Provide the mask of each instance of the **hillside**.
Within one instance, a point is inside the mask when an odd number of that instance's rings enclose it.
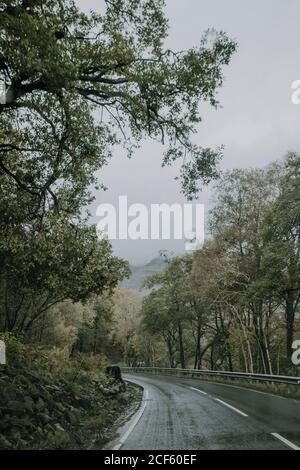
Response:
[[[162,271],[165,264],[163,258],[154,258],[148,263],[144,265],[138,266],[131,266],[132,273],[129,279],[124,280],[120,286],[128,289],[138,291],[143,290],[141,287],[145,278],[151,275]]]
[[[71,359],[66,351],[56,349],[48,350],[40,347],[26,346],[11,335],[5,335],[8,353],[8,364],[0,367],[0,450],[29,449],[81,449],[100,448],[113,438],[119,424],[138,407],[141,396],[141,390],[128,383],[125,390],[122,383],[104,374],[104,361],[100,356],[80,356]]]

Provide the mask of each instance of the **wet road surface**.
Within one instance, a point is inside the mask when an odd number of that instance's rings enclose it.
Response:
[[[144,399],[138,416],[133,419],[121,433],[121,438],[116,448],[123,450],[206,450],[228,449],[283,450],[300,450],[300,401],[280,397],[265,393],[238,387],[191,379],[124,374],[124,378],[136,382],[144,387]]]

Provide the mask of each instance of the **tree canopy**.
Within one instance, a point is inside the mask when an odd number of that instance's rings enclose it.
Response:
[[[220,149],[204,149],[192,143],[191,137],[201,119],[199,112],[199,102],[207,102],[214,107],[218,107],[217,92],[223,81],[223,66],[228,64],[237,45],[222,32],[208,31],[198,46],[186,51],[172,51],[163,46],[168,32],[168,22],[163,10],[164,0],[105,0],[104,13],[82,13],[73,1],[8,0],[1,3],[0,76],[9,88],[6,103],[0,105],[1,121],[1,169],[22,188],[33,194],[38,193],[42,198],[62,191],[60,179],[67,180],[62,196],[71,187],[81,186],[93,180],[92,172],[108,160],[112,150],[112,144],[123,141],[130,152],[137,142],[147,136],[167,144],[162,164],[169,164],[172,160],[191,155],[183,161],[182,174],[183,191],[190,197],[197,192],[199,179],[205,182],[216,176],[216,164],[220,155]],[[18,173],[16,159],[23,170]]]
[[[190,255],[168,259],[165,270],[149,279],[146,285],[153,289],[143,303],[143,327],[159,343],[163,339],[166,352],[160,356],[160,363],[174,368],[178,363],[183,367],[188,365],[200,368],[235,370],[265,373],[295,373],[292,357],[295,339],[300,330],[300,296],[299,187],[299,155],[290,152],[284,160],[270,165],[262,169],[235,169],[224,173],[216,186],[215,203],[210,215],[210,239],[206,241],[203,247]]]
[[[184,51],[171,51],[164,46],[169,27],[162,0],[104,0],[101,13],[83,13],[73,0],[4,0],[0,5],[0,79],[7,87],[6,99],[0,102],[0,213],[1,217],[0,250],[0,322],[3,329],[27,330],[40,315],[53,304],[62,300],[84,301],[91,295],[110,290],[129,272],[125,262],[113,256],[110,244],[105,240],[98,240],[95,229],[90,223],[87,208],[92,199],[91,188],[105,189],[95,173],[109,161],[116,144],[123,143],[130,156],[136,146],[147,136],[167,145],[161,163],[166,164],[182,157],[182,189],[189,198],[197,192],[199,181],[207,182],[217,174],[216,164],[220,154],[219,150],[203,149],[192,143],[192,135],[200,121],[199,104],[204,101],[217,108],[217,92],[223,81],[223,66],[228,64],[236,46],[223,32],[210,31],[205,34],[197,47]]]

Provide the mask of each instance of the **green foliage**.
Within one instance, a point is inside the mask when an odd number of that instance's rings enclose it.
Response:
[[[89,225],[85,208],[91,201],[91,187],[99,185],[97,172],[109,159],[115,144],[122,142],[130,154],[137,143],[148,136],[168,145],[162,164],[168,164],[177,157],[186,159],[182,168],[183,190],[189,198],[197,192],[199,179],[206,183],[216,176],[216,164],[220,152],[202,148],[192,144],[191,137],[200,119],[198,105],[202,100],[217,108],[216,94],[223,81],[223,66],[228,64],[236,46],[223,32],[211,31],[205,34],[198,47],[184,52],[173,52],[164,48],[168,27],[161,0],[106,0],[106,10],[101,14],[81,12],[73,0],[55,1],[31,1],[15,0],[2,2],[0,9],[1,28],[0,45],[0,77],[9,89],[6,102],[0,105],[0,329],[29,334],[51,306],[68,299],[77,302],[85,302],[93,295],[101,295],[112,290],[129,273],[127,264],[113,256],[110,244],[105,240],[99,240],[94,227]]]
[[[140,314],[142,302],[142,296],[138,293],[122,288],[116,289],[112,298],[112,313],[111,322],[109,326],[109,331],[108,335],[109,341],[105,343],[106,346],[105,351],[109,358],[114,362],[124,362],[128,365],[135,365],[139,359],[138,345],[140,328],[141,317]]]
[[[225,173],[216,188],[216,201],[210,217],[211,239],[190,257],[176,257],[168,261],[164,271],[149,278],[146,285],[153,290],[144,300],[142,325],[155,342],[163,339],[165,346],[159,365],[169,364],[172,368],[178,364],[201,368],[235,370],[265,373],[279,373],[298,374],[291,361],[292,345],[300,331],[300,275],[299,254],[300,250],[299,199],[299,155],[289,153],[284,161],[273,164],[264,169],[234,170]]]
[[[77,449],[90,447],[95,439],[102,443],[112,438],[115,431],[114,424],[121,414],[141,395],[132,387],[122,395],[109,393],[110,386],[103,373],[105,362],[104,358],[98,356],[88,357],[84,355],[78,355],[75,359],[70,359],[68,351],[57,348],[48,350],[43,347],[30,347],[23,344],[10,333],[0,334],[6,342],[9,352],[7,365],[0,370],[0,449]],[[104,388],[109,392],[103,393]]]
[[[186,163],[182,170],[184,192],[189,196],[198,191],[196,179],[201,178],[205,183],[215,177],[215,168],[219,152],[201,148],[192,143],[190,137],[195,131],[195,125],[201,120],[198,107],[199,101],[207,102],[214,107],[218,106],[216,94],[223,81],[223,66],[228,64],[236,46],[224,33],[211,30],[204,35],[199,46],[184,52],[174,52],[163,47],[168,31],[163,0],[106,0],[106,11],[102,14],[80,12],[73,0],[35,2],[28,3],[18,0],[12,2],[2,2],[0,13],[3,34],[0,39],[0,75],[10,88],[7,104],[0,105],[0,127],[4,140],[0,148],[6,159],[1,158],[1,169],[14,183],[34,197],[37,204],[50,197],[57,204],[64,204],[66,199],[76,207],[86,196],[78,193],[94,181],[93,171],[104,164],[111,154],[111,145],[123,141],[131,153],[135,143],[148,136],[168,145],[164,158],[165,165],[190,153],[192,163]]]
[[[186,362],[184,346],[184,331],[186,322],[190,322],[190,301],[189,291],[187,283],[192,264],[192,258],[189,256],[176,257],[166,260],[166,266],[164,271],[149,277],[146,281],[145,285],[150,288],[156,287],[143,302],[143,313],[144,317],[143,322],[146,330],[159,337],[162,337],[168,350],[169,362],[170,367],[175,367],[179,362],[184,369]]]
[[[2,298],[7,298],[6,302],[2,307],[2,328],[17,331],[28,331],[34,322],[51,306],[66,299],[70,299],[77,302],[84,301],[92,294],[100,294],[106,291],[111,291],[128,272],[127,263],[113,256],[111,246],[107,240],[99,240],[94,227],[86,227],[82,225],[73,226],[71,222],[58,217],[52,217],[45,221],[42,229],[37,230],[35,225],[26,227],[20,226],[14,237],[10,234],[2,236],[0,243],[2,249],[3,263],[1,271],[2,279]]]
[[[25,357],[25,347],[21,340],[17,338],[12,334],[9,332],[0,333],[0,339],[1,340],[5,343],[6,349],[6,358],[7,362],[14,364],[19,364],[24,363]]]

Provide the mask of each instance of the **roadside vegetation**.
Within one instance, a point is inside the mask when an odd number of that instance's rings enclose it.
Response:
[[[126,416],[140,400],[140,392],[134,387],[128,385],[126,392],[121,393],[116,382],[106,377],[103,372],[103,358],[97,356],[89,357],[82,354],[71,360],[66,350],[56,348],[50,349],[25,346],[11,335],[0,335],[7,343],[8,367],[0,366],[0,449],[73,449],[101,447],[113,437],[122,416]]]

